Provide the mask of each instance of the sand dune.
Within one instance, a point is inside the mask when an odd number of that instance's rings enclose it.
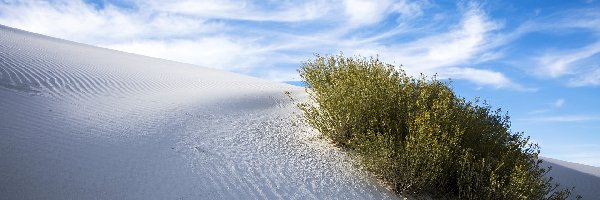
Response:
[[[545,167],[551,166],[552,170],[547,175],[554,177],[555,180],[563,186],[570,187],[575,187],[574,193],[581,195],[585,199],[600,199],[600,168],[581,164],[573,163],[555,159],[549,158],[542,158],[545,162],[541,164]]]
[[[316,136],[293,123],[293,112],[298,112],[282,93],[287,90],[299,97],[303,95],[302,88],[227,72],[89,46],[0,26],[0,195],[4,199],[248,199],[271,198],[300,199],[394,199],[393,195],[363,173],[356,170],[345,155],[316,140]]]
[[[356,170],[345,154],[322,142],[314,132],[307,131],[301,124],[294,122],[294,112],[299,112],[282,93],[289,90],[297,99],[305,96],[302,88],[217,70],[110,50],[57,39],[0,26],[0,196],[4,199],[250,199],[273,198],[296,199],[395,199],[396,197],[363,172]],[[550,174],[563,184],[577,186],[577,191],[587,199],[600,197],[600,172],[598,168],[545,158],[554,169]]]

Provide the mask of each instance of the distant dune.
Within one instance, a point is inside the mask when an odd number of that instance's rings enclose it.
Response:
[[[295,199],[394,199],[393,195],[363,173],[354,169],[344,154],[315,139],[314,133],[307,132],[291,120],[295,109],[283,92],[288,90],[297,97],[304,95],[302,88],[223,71],[115,51],[57,39],[0,26],[0,199],[253,199],[272,198]]]
[[[555,159],[542,157],[544,161],[542,165],[545,167],[551,166],[552,168],[548,175],[554,177],[557,182],[564,186],[571,187],[575,187],[574,193],[580,194],[584,199],[600,199],[600,168],[581,164],[573,163]]]
[[[385,189],[365,173],[356,169],[344,153],[336,150],[294,120],[295,113],[299,112],[283,93],[289,90],[296,99],[306,97],[302,88],[218,70],[110,50],[34,34],[0,25],[0,198],[5,199],[253,199],[272,198],[297,199],[396,199],[395,195]],[[546,164],[554,166],[552,173],[562,184],[576,186],[578,192],[588,199],[600,198],[600,174],[597,168],[547,158]]]

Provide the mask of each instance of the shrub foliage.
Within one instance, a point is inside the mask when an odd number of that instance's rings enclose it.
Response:
[[[399,67],[383,63],[378,58],[345,57],[341,55],[324,57],[317,55],[315,59],[305,62],[299,71],[300,75],[305,82],[310,96],[310,101],[298,104],[309,124],[340,146],[347,148],[358,154],[363,165],[370,171],[400,193],[420,194],[425,193],[457,197],[461,199],[566,199],[570,194],[570,189],[558,190],[557,185],[553,185],[550,178],[544,178],[547,169],[539,167],[542,160],[538,159],[539,149],[537,145],[529,143],[529,138],[520,133],[514,133],[510,131],[509,117],[502,114],[500,109],[494,111],[487,103],[471,102],[456,96],[449,84],[437,80],[435,76],[429,79],[422,75],[418,78],[410,77]]]

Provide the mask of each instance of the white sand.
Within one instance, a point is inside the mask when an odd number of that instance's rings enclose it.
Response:
[[[573,163],[555,159],[543,157],[544,162],[541,164],[545,167],[551,166],[552,170],[547,174],[550,176],[555,178],[553,179],[563,186],[570,187],[575,187],[574,193],[581,195],[585,199],[600,199],[600,168],[581,164]]]
[[[291,117],[297,110],[282,93],[289,90],[298,97],[304,94],[301,88],[222,71],[94,47],[57,39],[0,26],[0,199],[252,199],[273,198],[298,199],[394,199],[393,195],[363,173],[355,170],[344,154],[312,139],[312,135],[292,123]]]

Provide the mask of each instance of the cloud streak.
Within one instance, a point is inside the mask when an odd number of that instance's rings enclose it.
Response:
[[[549,53],[542,56],[538,58],[539,62],[541,68],[539,72],[544,76],[548,76],[552,78],[555,78],[575,73],[574,69],[577,69],[577,66],[573,66],[577,63],[593,56],[600,53],[600,41],[589,45],[582,48],[564,52],[559,52]]]
[[[413,75],[424,73],[428,75],[438,74],[439,77],[466,80],[476,85],[524,91],[536,91],[515,81],[502,70],[490,65],[490,61],[501,59],[506,55],[502,47],[526,34],[548,28],[541,22],[528,22],[511,32],[506,33],[502,23],[494,20],[477,4],[459,4],[457,9],[440,13],[435,16],[427,15],[427,10],[437,6],[427,1],[389,0],[370,1],[364,0],[350,0],[259,2],[250,0],[234,1],[198,1],[184,0],[171,2],[131,0],[128,7],[117,6],[105,1],[104,6],[96,6],[79,1],[6,1],[0,8],[0,23],[6,25],[42,34],[123,51],[211,67],[247,73],[271,79],[273,74],[294,73],[301,61],[311,58],[313,53],[335,53],[341,51],[351,55],[378,56],[387,62],[404,65],[407,72]],[[549,52],[537,58],[540,71],[554,78],[572,74],[573,65],[600,52],[600,41],[570,52]],[[597,76],[586,75],[573,78],[569,83],[573,86],[597,85]],[[595,27],[598,21],[580,20],[563,28],[584,27]],[[279,77],[298,77],[294,75],[279,75]]]
[[[589,86],[596,86],[600,85],[600,66],[599,66],[594,69],[586,73],[579,76],[580,77],[573,78],[569,81],[569,85],[574,87]]]
[[[151,1],[136,1],[138,6],[143,9],[163,13],[172,13],[195,18],[212,19],[224,19],[235,20],[256,21],[285,22],[298,22],[319,19],[328,13],[333,7],[325,1],[285,2],[279,4],[267,5],[261,5],[256,2],[244,0],[240,1],[222,0],[210,0],[200,1],[184,0],[172,2],[172,1]]]
[[[565,100],[562,98],[558,99],[553,103],[553,105],[555,108],[559,108],[563,106],[565,104]]]
[[[566,123],[575,122],[585,122],[596,121],[600,121],[600,117],[596,116],[582,115],[557,115],[555,116],[541,116],[529,118],[522,119],[522,121],[537,122],[562,122]]]
[[[399,61],[407,66],[407,71],[416,74],[423,72],[430,75],[437,73],[442,77],[451,77],[457,79],[466,79],[478,84],[502,87],[513,85],[512,81],[501,73],[487,69],[481,69],[459,66],[468,62],[482,52],[481,46],[485,42],[487,33],[495,29],[494,23],[488,20],[483,12],[475,6],[468,7],[458,25],[444,33],[417,39],[413,42],[387,45],[383,45],[376,39],[368,42],[368,38],[376,38],[378,34],[355,38],[352,30],[375,25],[393,14],[398,15],[396,20],[408,21],[420,16],[425,2],[344,0],[340,2],[336,1],[308,1],[301,3],[285,3],[269,5],[259,5],[251,1],[228,3],[213,1],[183,1],[166,3],[162,1],[136,1],[134,10],[121,8],[109,4],[100,9],[79,1],[37,2],[14,2],[2,7],[1,23],[35,32],[134,53],[230,70],[247,70],[261,66],[275,66],[279,64],[269,61],[270,57],[285,54],[304,54],[304,56],[290,56],[307,58],[314,52],[331,53],[342,51],[371,56],[376,53],[390,62]],[[320,25],[314,21],[333,23],[333,29],[319,28],[313,33],[305,31],[288,31],[291,21],[308,23],[308,30]],[[284,23],[281,28],[259,27],[249,32],[242,30],[244,25],[235,25],[237,20],[261,23]],[[294,62],[298,64],[301,60],[278,60],[280,65],[289,65]],[[387,32],[389,37],[399,37],[401,32]],[[42,24],[56,24],[53,26],[46,26]]]

